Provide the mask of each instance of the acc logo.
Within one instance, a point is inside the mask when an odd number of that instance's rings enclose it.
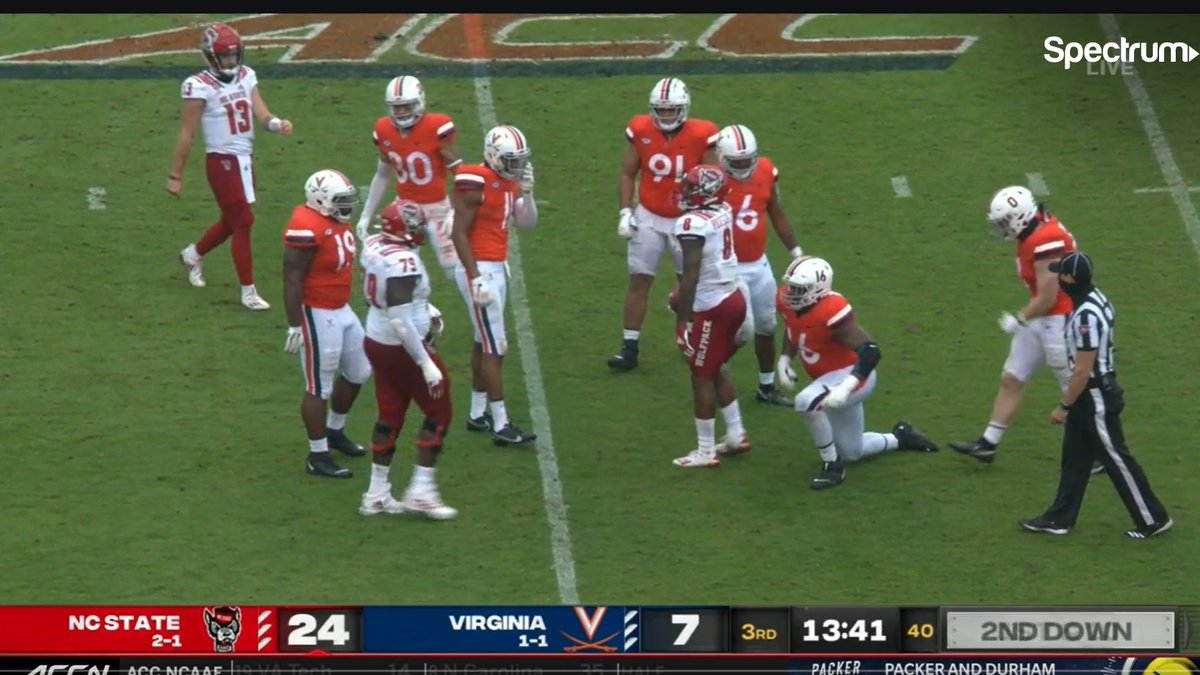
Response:
[[[1192,659],[1181,657],[1160,657],[1150,661],[1141,672],[1144,675],[1192,675],[1200,673],[1200,669]],[[1137,671],[1134,666],[1141,659],[1127,658],[1120,675],[1135,675]]]
[[[586,641],[568,634],[564,631],[559,631],[568,639],[576,644],[564,647],[562,651],[572,653],[587,649],[593,649],[604,652],[615,652],[619,648],[605,644],[619,635],[621,631],[619,630],[602,639],[596,640],[595,635],[606,612],[607,607],[596,607],[590,616],[582,607],[575,607],[574,611],[586,637]]]
[[[208,632],[214,643],[214,651],[220,653],[232,652],[241,630],[241,617],[240,608],[228,606],[216,607],[211,610],[205,608],[203,612],[204,621]]]
[[[109,670],[109,666],[106,665],[102,667],[97,666],[77,665],[41,665],[34,668],[28,675],[52,675],[56,673],[63,673],[67,675],[108,675]]]

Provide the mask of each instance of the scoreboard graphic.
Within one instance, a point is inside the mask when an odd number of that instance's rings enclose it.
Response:
[[[57,675],[221,675],[243,670],[319,668],[324,672],[625,672],[777,672],[837,675],[879,672],[889,675],[1037,675],[1044,673],[1106,673],[1110,675],[1200,675],[1199,607],[1153,606],[1070,607],[874,606],[294,606],[212,605],[206,606],[0,606],[0,671]]]

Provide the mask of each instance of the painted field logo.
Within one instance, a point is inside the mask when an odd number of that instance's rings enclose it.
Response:
[[[1118,42],[1096,43],[1065,42],[1060,36],[1049,36],[1044,40],[1045,60],[1051,63],[1063,63],[1064,70],[1068,70],[1074,64],[1087,61],[1089,74],[1093,72],[1091,64],[1102,63],[1111,65],[1114,73],[1120,65],[1138,63],[1168,63],[1190,62],[1198,56],[1200,52],[1183,42],[1163,42],[1159,43],[1129,42],[1122,36]]]

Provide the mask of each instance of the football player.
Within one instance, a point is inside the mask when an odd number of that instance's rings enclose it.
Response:
[[[655,84],[649,96],[649,114],[634,115],[625,131],[628,144],[621,163],[618,182],[619,204],[618,234],[627,240],[627,265],[629,280],[624,305],[624,325],[622,345],[617,354],[608,359],[609,368],[621,371],[637,368],[640,331],[647,309],[648,295],[663,251],[671,250],[676,274],[680,273],[682,262],[678,256],[678,249],[671,245],[673,229],[681,211],[672,194],[690,169],[702,163],[716,164],[714,145],[717,139],[718,126],[707,120],[689,118],[690,96],[686,85],[679,78],[667,77]],[[635,180],[637,188],[637,204],[634,208]]]
[[[178,255],[193,286],[202,287],[206,284],[202,269],[202,257],[232,236],[230,249],[241,288],[242,305],[252,310],[267,310],[270,306],[259,294],[254,283],[250,229],[254,221],[255,179],[252,162],[255,119],[270,132],[289,135],[294,131],[292,123],[271,113],[261,95],[255,70],[243,64],[243,43],[237,32],[222,22],[205,28],[200,47],[208,66],[206,70],[184,79],[181,90],[180,131],[176,141],[166,190],[178,198],[182,188],[182,176],[197,127],[202,128],[206,147],[206,176],[220,210],[220,216],[197,241],[184,248]]]
[[[757,400],[787,406],[792,406],[792,398],[779,391],[775,384],[776,281],[766,253],[768,234],[766,219],[770,218],[773,230],[794,259],[802,255],[794,230],[782,208],[778,188],[778,170],[768,157],[759,155],[755,136],[746,125],[731,125],[721,129],[715,149],[730,187],[727,200],[734,213],[734,246],[738,261],[738,276],[746,286],[754,332],[754,344],[758,365],[758,387],[755,394]]]
[[[510,218],[521,228],[533,228],[537,222],[537,209],[533,194],[534,180],[530,147],[523,133],[512,125],[500,125],[489,130],[484,137],[484,163],[461,165],[456,174],[453,198],[453,237],[459,261],[455,269],[455,278],[470,315],[474,330],[474,342],[471,355],[472,395],[466,426],[471,431],[490,431],[496,445],[525,444],[536,440],[536,434],[524,432],[509,420],[504,400],[501,362],[508,348],[504,320],[504,311],[507,294],[507,255]]]
[[[283,262],[284,304],[288,322],[285,352],[299,353],[306,386],[299,411],[310,441],[306,467],[310,474],[348,479],[352,471],[337,464],[329,455],[330,446],[352,457],[365,456],[365,448],[347,438],[344,429],[347,415],[364,382],[371,376],[371,367],[363,348],[364,332],[358,317],[349,306],[356,243],[348,224],[357,201],[357,190],[342,172],[333,170],[320,170],[310,176],[304,185],[306,202],[295,207],[283,234],[284,251]],[[330,402],[327,416],[326,399]]]
[[[1003,312],[999,320],[1000,329],[1012,335],[1009,353],[1002,369],[1000,387],[995,397],[989,421],[980,437],[974,440],[950,442],[951,448],[985,463],[994,462],[1000,440],[1021,406],[1024,384],[1042,364],[1048,365],[1064,392],[1070,375],[1064,329],[1065,319],[1072,307],[1070,298],[1059,288],[1057,274],[1050,270],[1050,264],[1076,249],[1075,238],[1058,219],[1036,200],[1032,192],[1024,186],[1008,186],[995,193],[989,205],[988,219],[997,234],[1005,240],[1016,242],[1017,275],[1029,292],[1029,301],[1015,313]],[[1103,463],[1093,464],[1093,474],[1103,471]]]
[[[726,363],[746,337],[738,335],[748,328],[746,295],[738,281],[732,211],[724,199],[729,188],[720,167],[704,164],[689,169],[676,193],[676,202],[682,214],[676,221],[673,233],[682,261],[682,273],[678,290],[676,340],[688,363],[691,373],[698,446],[686,455],[675,459],[675,465],[690,468],[719,466],[718,452],[741,453],[751,449]],[[715,413],[719,404],[726,424],[726,435],[718,449],[715,439]]]
[[[792,367],[793,359],[798,356],[812,381],[795,396],[794,405],[808,426],[822,461],[822,468],[811,484],[812,489],[825,489],[841,483],[845,476],[844,464],[891,450],[938,451],[938,446],[903,420],[896,423],[890,433],[865,432],[863,403],[875,389],[877,379],[876,366],[881,358],[880,348],[857,322],[852,307],[842,295],[832,290],[833,269],[824,259],[803,255],[791,262],[783,277],[778,296],[778,309],[785,319],[787,340],[776,367],[781,384],[789,388],[795,386],[796,374]]]
[[[371,220],[389,182],[394,181],[396,197],[418,203],[426,217],[428,235],[439,263],[448,278],[452,278],[457,256],[451,235],[452,215],[450,200],[447,193],[447,176],[462,163],[454,145],[456,127],[448,114],[425,111],[425,93],[419,79],[409,74],[392,78],[385,90],[386,115],[377,119],[373,132],[373,139],[379,155],[376,173],[370,185],[363,210],[356,228],[360,240],[365,240]]]
[[[421,207],[414,202],[398,199],[382,209],[379,232],[366,238],[361,259],[364,275],[364,291],[369,306],[364,347],[373,369],[378,416],[371,442],[373,461],[369,489],[363,494],[359,512],[364,515],[407,512],[419,513],[438,521],[455,517],[458,511],[442,502],[434,476],[436,463],[452,414],[448,371],[427,336],[432,332],[429,279],[417,251],[427,224]],[[396,450],[395,441],[403,427],[408,406],[414,400],[425,416],[416,440],[417,461],[402,502],[394,499],[388,472]]]

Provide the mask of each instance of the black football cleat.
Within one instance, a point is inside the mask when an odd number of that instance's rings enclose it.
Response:
[[[775,384],[763,385],[760,384],[756,390],[755,397],[757,401],[781,406],[790,407],[794,406],[793,399],[782,393]]]
[[[328,446],[350,457],[360,457],[366,455],[366,448],[354,442],[347,437],[343,429],[327,429],[326,434]]]
[[[954,441],[949,443],[950,447],[962,454],[970,456],[984,463],[993,463],[997,452],[997,446],[981,438],[970,441]]]
[[[1135,539],[1145,539],[1156,536],[1170,529],[1173,525],[1173,520],[1169,518],[1166,521],[1149,525],[1137,527],[1126,531],[1126,536]]]
[[[1029,531],[1057,535],[1065,535],[1069,532],[1070,528],[1053,522],[1042,516],[1022,519],[1018,521],[1021,527]]]
[[[610,368],[617,371],[629,371],[635,369],[638,364],[638,342],[626,339],[623,343],[618,353],[609,358],[607,363]]]
[[[840,461],[824,462],[820,473],[812,480],[811,485],[812,489],[817,490],[827,489],[843,482],[845,477],[845,472],[844,467]]]
[[[306,463],[306,469],[309,474],[335,478],[351,478],[352,476],[350,469],[338,465],[332,458],[329,452],[321,452],[317,453],[309,453]]]
[[[490,412],[486,411],[480,417],[474,418],[468,416],[466,420],[466,429],[469,431],[492,431],[493,419]]]
[[[896,437],[899,443],[899,450],[910,450],[924,452],[935,452],[939,451],[938,445],[924,435],[919,432],[907,421],[903,420],[897,422],[893,428],[892,432]]]
[[[1090,474],[1092,476],[1104,473],[1106,470],[1105,466],[1102,462],[1098,461],[1094,461],[1093,465],[1090,470]]]
[[[536,440],[537,435],[533,433],[528,433],[523,431],[511,423],[510,423],[503,428],[493,432],[492,437],[494,444],[498,446],[519,445],[529,443]]]

